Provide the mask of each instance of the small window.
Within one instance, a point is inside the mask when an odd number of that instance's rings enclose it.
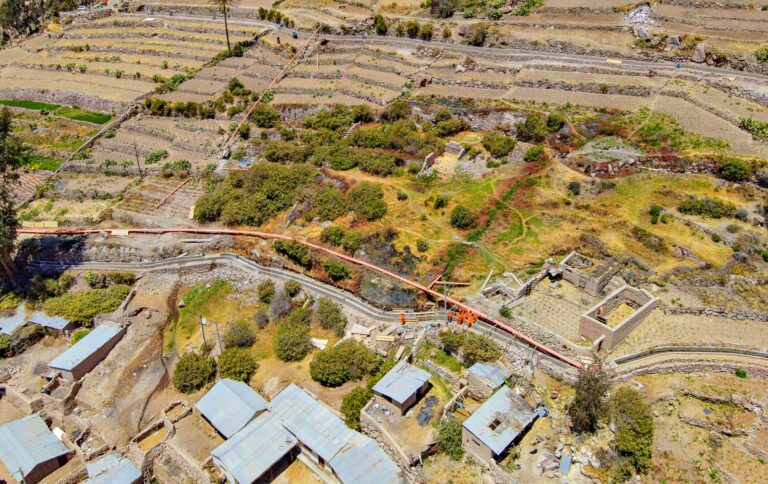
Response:
[[[502,422],[498,419],[494,419],[489,426],[490,430],[496,430],[496,429],[501,423]]]

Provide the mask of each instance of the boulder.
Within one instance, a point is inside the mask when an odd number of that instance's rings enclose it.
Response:
[[[565,123],[558,131],[557,133],[557,137],[561,139],[569,139],[572,135],[572,130],[569,124]]]
[[[703,43],[699,43],[695,48],[695,51],[691,58],[691,61],[697,63],[702,63],[706,61],[707,44]]]
[[[647,41],[651,39],[651,36],[646,28],[642,27],[635,27],[634,31],[634,35],[640,39],[644,41]]]
[[[678,48],[682,45],[678,36],[670,36],[666,38],[666,42],[667,46]]]

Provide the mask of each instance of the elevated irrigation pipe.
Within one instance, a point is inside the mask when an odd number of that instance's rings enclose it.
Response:
[[[462,309],[475,313],[480,320],[497,327],[511,334],[528,345],[575,368],[583,368],[583,364],[566,356],[531,338],[516,329],[472,308],[461,302],[412,280],[375,265],[334,250],[306,241],[285,235],[249,230],[223,229],[189,228],[118,228],[114,229],[71,229],[53,230],[19,229],[18,234],[43,235],[54,236],[95,234],[103,232],[114,232],[122,234],[144,234],[185,233],[257,237],[265,239],[273,239],[298,242],[312,249],[369,269],[397,280],[422,292],[430,295],[437,300],[443,300]]]

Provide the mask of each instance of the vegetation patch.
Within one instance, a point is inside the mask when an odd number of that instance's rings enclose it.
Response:
[[[67,294],[46,300],[44,307],[46,313],[63,317],[73,322],[83,325],[92,325],[94,316],[115,311],[125,299],[130,291],[130,286],[121,284],[115,284],[105,289],[92,289],[74,294]]]
[[[57,116],[79,121],[102,125],[110,121],[114,117],[110,114],[106,114],[89,111],[76,107],[68,107],[55,104],[25,100],[0,100],[0,105],[15,107],[33,110],[38,110],[42,112],[51,113]]]

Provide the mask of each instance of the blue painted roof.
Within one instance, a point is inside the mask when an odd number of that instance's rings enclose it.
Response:
[[[136,468],[132,462],[118,454],[109,454],[94,462],[86,464],[86,467],[89,478],[84,482],[88,484],[133,484],[142,478],[141,472]]]
[[[282,426],[279,418],[268,412],[264,412],[218,447],[212,451],[212,456],[219,460],[237,482],[242,483],[251,483],[259,478],[286,454],[298,444],[298,440]]]
[[[562,455],[561,460],[560,467],[559,469],[561,474],[568,474],[570,470],[571,462],[572,458],[568,455]]]
[[[486,362],[478,362],[469,368],[469,372],[478,376],[494,384],[494,389],[504,384],[506,379],[511,376],[511,372],[503,365],[497,362],[488,363]]]
[[[122,330],[120,327],[104,324],[98,326],[75,344],[50,362],[48,366],[55,369],[66,371],[70,371],[74,369],[86,359],[106,344]]]
[[[463,427],[476,437],[496,455],[501,454],[529,424],[538,418],[540,414],[532,406],[513,390],[507,386],[503,386],[497,391],[472,414],[463,422]]]
[[[415,393],[432,376],[426,371],[401,361],[400,361],[374,386],[373,391],[380,394],[388,397],[399,404],[403,403]]]
[[[195,406],[205,417],[225,438],[229,438],[241,429],[257,415],[266,409],[266,401],[254,390],[245,383],[228,379],[223,379],[215,384],[200,400]]]
[[[26,311],[24,304],[20,304],[15,310],[12,316],[0,318],[0,333],[10,336],[19,328],[23,326],[26,322]]]
[[[58,330],[62,330],[72,323],[63,317],[57,316],[52,317],[47,315],[41,311],[36,311],[30,316],[29,321],[35,324],[46,327]]]
[[[356,432],[352,432],[348,442],[329,462],[336,474],[343,483],[367,484],[385,484],[402,482],[402,478],[398,467],[380,447],[374,440]]]
[[[43,419],[37,413],[0,426],[0,459],[16,480],[20,482],[38,465],[66,454],[69,452],[66,446],[52,433]]]

